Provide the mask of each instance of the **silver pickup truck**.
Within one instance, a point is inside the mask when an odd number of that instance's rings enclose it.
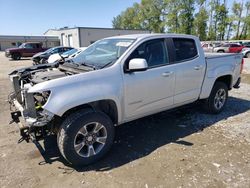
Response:
[[[76,61],[72,59],[54,63],[29,67],[13,71],[10,75],[14,90],[9,97],[10,104],[16,107],[11,114],[14,122],[20,123],[18,118],[23,117],[25,123],[20,125],[22,139],[39,139],[49,135],[57,135],[58,147],[63,157],[70,163],[74,165],[86,165],[94,162],[102,157],[111,147],[114,137],[114,126],[122,124],[139,118],[201,100],[204,106],[208,112],[216,114],[222,111],[228,98],[228,91],[235,87],[239,87],[243,61],[242,54],[205,54],[197,37],[188,35],[166,34],[143,34],[135,35],[120,36],[103,39],[94,43],[85,50],[81,60]]]

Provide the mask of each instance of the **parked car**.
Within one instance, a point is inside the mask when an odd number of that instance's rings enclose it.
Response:
[[[78,49],[75,49],[74,47],[74,49],[67,51],[62,54],[56,53],[58,54],[54,54],[49,57],[47,61],[49,63],[54,63],[54,62],[62,60],[62,58],[66,59],[64,58],[70,59],[75,57],[79,55],[82,51],[86,49],[86,47],[82,47]]]
[[[212,43],[204,43],[203,42],[202,47],[205,53],[206,52],[213,52],[214,47]]]
[[[214,50],[212,51],[219,53],[237,53],[241,52],[241,51],[244,47],[244,46],[237,44],[231,43],[228,43],[224,44],[218,47],[214,48]]]
[[[100,40],[88,47],[82,54],[82,63],[69,62],[46,64],[16,70],[9,74],[15,91],[9,97],[9,102],[16,107],[17,111],[12,112],[13,122],[19,122],[19,117],[23,116],[26,124],[21,127],[22,139],[29,140],[31,136],[33,140],[41,139],[48,134],[57,135],[57,143],[62,156],[70,163],[74,165],[85,165],[95,162],[106,154],[112,145],[115,134],[114,127],[133,120],[166,110],[174,108],[200,100],[208,112],[215,114],[220,113],[226,105],[229,90],[239,85],[240,81],[240,75],[243,65],[242,54],[205,54],[197,37],[189,35],[169,34],[141,34],[112,37]]]
[[[43,52],[35,54],[32,58],[33,62],[33,64],[42,64],[47,63],[47,61],[50,55],[58,53],[61,54],[65,52],[74,49],[71,47],[67,47],[59,46],[57,47],[51,48]]]
[[[250,48],[243,48],[241,52],[242,53],[244,57],[249,58],[250,58]]]
[[[250,42],[244,42],[242,45],[246,47],[250,48]]]
[[[19,60],[23,57],[31,57],[35,54],[39,52],[42,52],[48,49],[42,47],[42,43],[38,42],[27,42],[22,44],[17,48],[10,48],[5,50],[5,55],[6,57],[10,57],[14,60]]]
[[[240,53],[245,46],[237,44],[230,44],[229,51],[229,53]]]

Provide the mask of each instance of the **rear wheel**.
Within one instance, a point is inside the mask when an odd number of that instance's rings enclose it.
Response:
[[[250,52],[248,52],[248,54],[247,52],[245,56],[248,58],[250,58]]]
[[[222,82],[216,82],[214,85],[210,95],[208,99],[206,99],[204,106],[206,110],[210,113],[216,114],[221,112],[225,106],[226,102],[227,102],[228,94],[228,88],[226,84]]]
[[[61,127],[59,131],[57,136],[58,144],[59,149],[64,158],[70,163],[74,165],[87,165],[92,163],[98,160],[106,154],[111,147],[113,142],[114,136],[114,126],[110,118],[105,114],[101,112],[93,112],[91,111],[87,112],[82,110],[72,114],[67,118],[66,118]]]
[[[21,55],[19,53],[15,53],[12,55],[12,59],[15,60],[20,60],[21,59]]]

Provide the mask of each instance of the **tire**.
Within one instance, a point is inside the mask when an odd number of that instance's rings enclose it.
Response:
[[[75,166],[88,165],[95,162],[100,159],[108,152],[111,147],[113,143],[114,135],[114,125],[110,118],[105,114],[101,112],[97,112],[82,110],[80,110],[68,116],[62,124],[57,135],[57,142],[60,152],[65,159],[70,163]],[[96,133],[93,131],[99,129],[100,130]],[[99,141],[96,140],[99,138]]]
[[[41,62],[38,64],[47,64],[47,59],[43,59],[45,58],[42,59],[38,62]]]
[[[246,52],[246,56],[245,54],[246,58],[250,58],[250,52],[248,52],[247,54]]]
[[[218,50],[217,53],[225,53],[225,51],[223,50]]]
[[[228,96],[228,88],[226,84],[222,82],[216,82],[214,85],[209,97],[209,98],[204,101],[204,105],[205,109],[208,113],[215,114],[217,114],[221,112],[224,108],[226,104]],[[220,96],[222,97],[217,97]]]
[[[15,60],[20,60],[21,59],[21,55],[19,53],[16,53],[12,54],[12,59]]]

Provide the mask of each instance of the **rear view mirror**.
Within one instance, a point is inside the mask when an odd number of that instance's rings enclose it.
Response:
[[[129,62],[129,64],[128,68],[130,72],[140,71],[144,71],[147,70],[148,66],[147,61],[145,59],[137,58],[133,58],[135,59],[131,59]]]

